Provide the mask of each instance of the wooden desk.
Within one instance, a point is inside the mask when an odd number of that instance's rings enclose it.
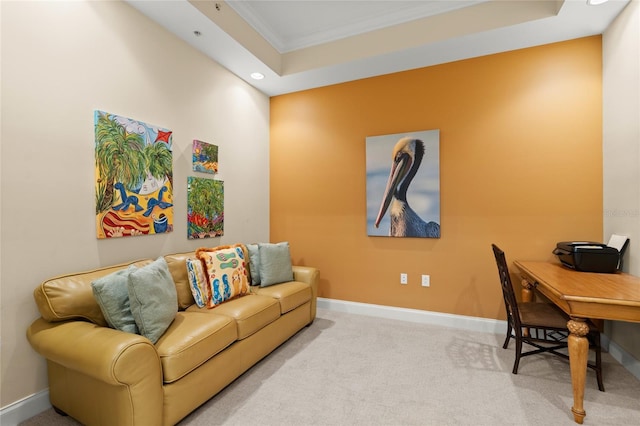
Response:
[[[576,272],[557,263],[526,261],[515,261],[515,265],[519,270],[523,279],[523,299],[530,301],[533,297],[532,292],[534,287],[572,317],[566,326],[570,332],[568,343],[574,402],[572,409],[575,422],[582,424],[586,414],[583,408],[584,391],[589,343],[585,336],[588,332],[588,327],[585,323],[585,318],[640,322],[640,278],[625,273],[608,274]]]

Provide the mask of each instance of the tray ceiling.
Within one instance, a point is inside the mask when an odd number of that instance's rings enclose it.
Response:
[[[253,1],[173,0],[155,1],[127,0],[129,4],[192,46],[222,65],[259,90],[270,96],[495,53],[594,35],[601,34],[629,2],[629,0],[612,0],[597,6],[588,5],[586,0],[502,0],[376,1],[358,0],[354,1],[326,0]],[[265,79],[255,80],[249,76],[256,71],[263,74]]]

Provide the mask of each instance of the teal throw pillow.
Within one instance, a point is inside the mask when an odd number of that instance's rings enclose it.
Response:
[[[178,310],[177,295],[176,288],[164,257],[159,257],[157,260],[146,266],[132,270],[129,275],[128,290],[131,310],[140,334],[147,337],[154,345],[164,333],[174,319]]]
[[[288,242],[282,242],[280,243],[259,243],[259,256],[260,262],[259,266],[260,280],[260,286],[265,287],[276,284],[293,280],[293,274],[289,246]]]
[[[255,286],[260,285],[261,281],[259,268],[260,268],[259,248],[259,244],[246,244],[247,249],[249,253],[249,261],[251,280],[251,285]]]
[[[97,279],[91,283],[93,294],[109,326],[113,328],[126,332],[138,334],[138,330],[130,306],[128,290],[128,285],[130,269],[123,269]],[[137,269],[132,264],[132,268]]]

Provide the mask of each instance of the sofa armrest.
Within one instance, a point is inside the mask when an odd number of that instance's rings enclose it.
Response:
[[[292,265],[293,273],[295,282],[296,281],[304,282],[310,284],[312,292],[311,306],[310,319],[310,323],[312,323],[316,316],[317,303],[317,299],[319,279],[319,271],[317,268],[304,266]]]
[[[292,267],[294,276],[294,280],[307,283],[313,286],[317,287],[317,283],[319,279],[319,270],[313,267],[301,266],[293,265]]]
[[[155,347],[149,340],[139,335],[128,333],[78,320],[50,323],[40,317],[27,329],[27,338],[34,349],[47,359],[50,401],[52,405],[84,424],[110,424],[124,426],[147,424],[159,425],[163,423],[163,379],[161,363]]]
[[[41,318],[32,323],[27,332],[27,338],[34,349],[45,358],[69,369],[112,385],[135,384],[149,377],[154,377],[160,387],[162,383],[162,373],[160,360],[154,345],[147,339],[139,335],[124,332],[82,321],[74,321],[50,323]]]

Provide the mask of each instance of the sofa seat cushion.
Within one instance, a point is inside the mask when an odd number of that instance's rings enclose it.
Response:
[[[161,360],[164,383],[170,383],[179,379],[195,369],[199,366],[237,340],[237,328],[234,320],[227,316],[213,314],[205,315],[195,312],[178,312],[172,323],[156,344],[156,348]]]
[[[207,314],[222,315],[235,319],[237,327],[238,340],[241,340],[253,334],[280,317],[280,307],[278,301],[274,298],[253,294],[249,294],[223,303],[212,309],[202,308],[198,308],[197,305],[193,305],[187,309],[187,312],[203,312]]]
[[[312,296],[312,290],[310,285],[296,281],[291,281],[266,287],[252,287],[251,291],[255,294],[270,297],[279,301],[281,314],[284,314],[311,300]]]

